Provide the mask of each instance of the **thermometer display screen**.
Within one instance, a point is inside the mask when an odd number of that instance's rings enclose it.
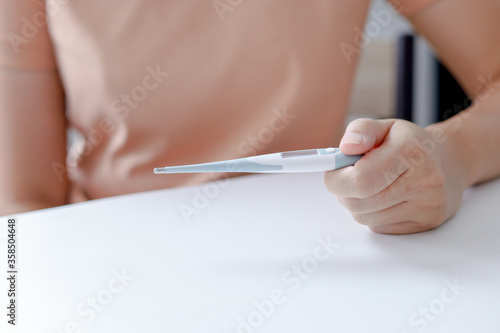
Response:
[[[281,153],[281,157],[284,158],[289,158],[305,156],[318,155],[318,151],[316,149],[313,149],[309,150],[305,150],[295,151],[285,152]]]

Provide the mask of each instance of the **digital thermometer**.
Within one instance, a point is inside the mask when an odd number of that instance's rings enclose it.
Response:
[[[155,174],[186,173],[221,172],[264,173],[291,173],[327,171],[334,170],[354,165],[363,155],[345,155],[337,148],[323,148],[275,153],[223,161],[189,165],[173,166],[153,169]]]

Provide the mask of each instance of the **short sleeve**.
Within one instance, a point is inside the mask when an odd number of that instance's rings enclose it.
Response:
[[[45,6],[45,1],[33,0],[0,0],[0,68],[22,69],[31,70],[41,70],[51,69],[56,68],[53,49],[47,26],[47,14]]]
[[[437,2],[441,0],[389,0],[393,7],[401,14],[407,17],[414,15],[419,12]]]

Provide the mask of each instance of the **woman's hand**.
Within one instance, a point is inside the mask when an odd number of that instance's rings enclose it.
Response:
[[[325,173],[325,183],[329,191],[337,196],[338,200],[350,211],[357,222],[369,226],[374,232],[390,234],[403,234],[419,232],[435,228],[454,215],[460,206],[464,190],[468,187],[467,168],[454,152],[453,141],[430,128],[424,129],[410,122],[395,119],[385,120],[358,119],[349,124],[340,145],[341,152],[350,155],[366,153],[354,166]]]

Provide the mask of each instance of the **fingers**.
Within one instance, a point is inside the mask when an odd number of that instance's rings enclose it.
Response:
[[[400,150],[396,147],[391,147],[399,144],[397,140],[384,144],[390,149],[376,149],[366,154],[353,166],[333,171],[326,172],[324,177],[325,185],[330,192],[338,196],[353,198],[368,198],[382,191],[390,185],[409,169],[409,165],[405,163],[401,163],[400,156],[395,156],[394,151]]]
[[[383,141],[395,121],[396,120],[375,120],[363,118],[355,120],[349,124],[339,146],[340,150],[345,154],[350,155],[363,154],[380,145]]]
[[[380,192],[392,183],[408,169],[407,165],[401,163],[399,157],[395,156],[393,152],[400,151],[398,145],[405,141],[397,138],[390,140],[385,140],[395,120],[381,120],[359,119],[350,123],[342,140],[339,148],[346,154],[359,154],[366,153],[356,164],[354,167],[349,167],[325,173],[325,184],[330,192],[339,196],[358,198],[366,198],[374,195]],[[383,145],[385,149],[372,149]]]
[[[365,214],[372,213],[386,209],[396,205],[402,202],[410,199],[411,184],[405,184],[402,174],[394,183],[375,195],[367,198],[353,198],[337,196],[338,201],[349,210],[352,214]]]
[[[380,211],[378,211],[371,213],[363,214],[351,213],[355,220],[361,224],[366,225],[372,227],[391,224],[398,223],[402,221],[406,221],[406,219],[401,219],[404,217],[409,205],[407,201],[401,202],[393,206]],[[414,218],[416,216],[411,216]]]
[[[398,235],[416,233],[420,232],[427,231],[436,227],[437,226],[433,226],[424,224],[412,221],[406,222],[400,222],[392,224],[386,225],[374,226],[370,226],[371,230],[377,233],[394,235]]]
[[[424,158],[421,147],[416,139],[411,138],[423,129],[414,124],[399,120],[396,125],[395,120],[379,120],[361,119],[351,123],[348,127],[341,146],[345,153],[354,153],[367,152],[354,166],[325,173],[325,182],[328,189],[331,193],[344,197],[365,198],[372,196],[380,192],[390,185],[399,177],[410,169],[412,164],[408,161],[413,161],[412,156],[418,156],[422,163]],[[364,138],[359,145],[349,141],[349,134],[359,132]],[[370,151],[366,152],[368,147],[372,147]]]
[[[430,229],[440,224],[438,223],[434,223],[433,211],[425,209],[416,209],[417,206],[408,201],[404,201],[386,209],[366,214],[361,214],[351,213],[355,220],[361,224],[369,226],[373,231],[381,233],[390,233],[392,234],[417,232]]]

